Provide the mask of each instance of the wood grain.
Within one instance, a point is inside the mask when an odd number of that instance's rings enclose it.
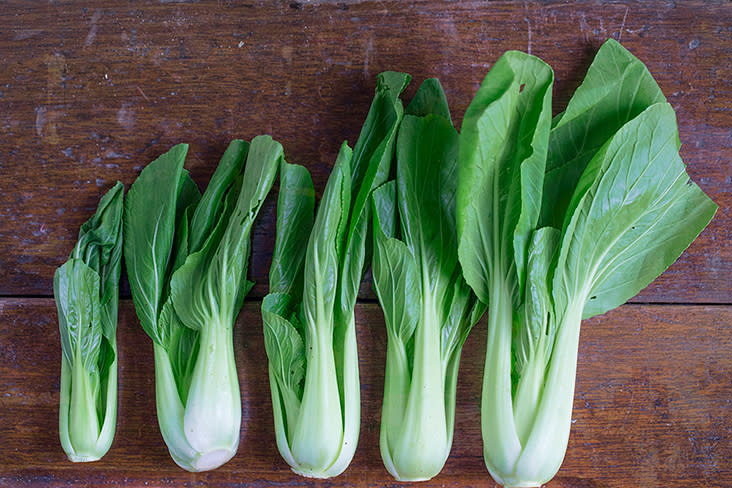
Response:
[[[627,305],[582,324],[572,431],[567,456],[557,477],[548,488],[732,486],[732,355],[732,306]],[[85,464],[68,463],[58,441],[57,412],[61,353],[53,301],[48,299],[0,299],[0,486],[206,486],[324,486],[291,473],[276,450],[258,302],[246,302],[235,329],[235,349],[243,400],[243,419],[240,449],[232,461],[212,473],[190,474],[176,467],[168,455],[158,429],[155,410],[151,343],[139,326],[130,301],[122,302],[118,336],[120,351],[120,391],[118,429],[113,446],[101,462]],[[367,303],[357,307],[362,403],[361,439],[353,463],[343,475],[329,481],[326,486],[405,486],[392,481],[380,462],[378,435],[386,336],[379,306]],[[486,329],[481,322],[465,345],[459,377],[454,447],[444,471],[432,481],[414,486],[493,486],[483,464],[479,405]]]
[[[308,165],[318,189],[322,189],[342,139],[354,142],[368,108],[377,72],[388,69],[409,71],[418,82],[432,75],[441,78],[458,122],[486,71],[506,49],[522,49],[542,57],[556,69],[555,111],[560,111],[581,79],[600,42],[614,36],[647,64],[678,113],[684,157],[692,177],[721,207],[714,221],[678,262],[636,298],[639,302],[729,303],[732,292],[732,194],[732,92],[731,88],[732,8],[729,2],[711,1],[618,3],[613,1],[478,2],[396,1],[297,2],[280,1],[135,4],[110,1],[29,3],[14,0],[0,8],[0,183],[0,296],[51,296],[52,274],[71,250],[80,224],[90,216],[101,194],[117,180],[129,185],[144,165],[179,141],[192,143],[188,167],[201,186],[206,183],[229,140],[268,132],[283,143],[290,161]],[[273,240],[275,199],[269,198],[255,231],[251,274],[258,283],[252,295],[263,297]],[[360,296],[374,298],[367,283]]]
[[[230,463],[212,473],[192,474],[182,471],[170,460],[156,423],[151,343],[139,327],[130,300],[122,302],[119,331],[121,370],[118,432],[111,450],[101,462],[82,465],[67,462],[58,440],[57,412],[61,353],[54,304],[50,298],[53,272],[73,247],[80,224],[91,216],[99,198],[117,179],[129,186],[144,165],[178,141],[192,144],[187,167],[203,188],[229,140],[269,133],[283,143],[289,161],[308,165],[318,191],[323,188],[341,141],[355,142],[380,70],[404,70],[415,76],[406,98],[425,77],[439,76],[458,122],[486,71],[507,49],[520,49],[542,57],[555,69],[554,111],[562,110],[604,38],[615,37],[646,63],[678,113],[683,155],[692,178],[721,206],[714,221],[671,268],[634,299],[638,302],[661,302],[687,305],[628,305],[583,323],[571,440],[565,463],[550,488],[732,486],[732,221],[732,4],[718,0],[621,2],[600,0],[523,2],[513,1],[289,1],[120,3],[112,1],[31,3],[11,0],[0,9],[0,275],[0,486],[324,486],[291,474],[275,447],[258,301],[246,302],[234,338],[244,401],[240,451]],[[325,486],[403,486],[392,481],[380,462],[378,438],[385,344],[382,315],[374,302],[357,305],[363,408],[361,441],[351,468]],[[443,473],[423,486],[493,486],[483,464],[478,420],[486,325],[480,323],[466,344],[460,373],[454,448]],[[255,229],[251,273],[257,283],[251,297],[264,296],[274,232],[275,194],[267,200]],[[360,294],[367,301],[374,298],[367,279]]]

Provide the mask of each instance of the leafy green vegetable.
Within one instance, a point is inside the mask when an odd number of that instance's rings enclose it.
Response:
[[[486,464],[493,478],[505,486],[539,486],[553,477],[562,463],[569,435],[581,319],[604,313],[628,300],[668,267],[708,224],[717,207],[688,177],[678,153],[679,137],[674,114],[644,65],[614,41],[608,41],[599,51],[585,79],[563,114],[556,117],[549,128],[551,72],[540,60],[508,52],[489,73],[466,114],[460,142],[460,176],[458,192],[459,258],[469,284],[490,308],[481,418]]]
[[[504,483],[506,478],[498,476],[521,448],[517,433],[522,417],[514,415],[520,404],[512,403],[511,352],[513,318],[512,310],[520,304],[531,235],[539,216],[543,178],[550,125],[553,75],[550,67],[537,58],[520,52],[508,52],[498,60],[486,77],[465,115],[461,132],[457,213],[459,242],[458,253],[466,280],[481,300],[489,306],[489,325],[482,407],[482,425],[486,463],[493,477]]]
[[[398,133],[396,182],[387,184],[374,192],[374,227],[375,251],[372,265],[375,289],[383,309],[388,333],[386,373],[380,440],[382,459],[389,472],[400,481],[428,480],[440,472],[450,452],[453,437],[457,374],[462,346],[469,332],[485,309],[465,282],[458,264],[455,216],[458,158],[458,135],[451,122],[444,94],[438,80],[432,79],[423,83],[407,111]]]
[[[408,82],[409,75],[387,72],[380,75],[372,105],[353,152],[344,142],[313,221],[314,191],[309,174],[304,167],[283,163],[281,171],[281,189],[278,204],[277,233],[270,276],[270,292],[262,302],[265,344],[269,360],[269,370],[277,445],[282,456],[295,472],[304,476],[326,478],[338,475],[346,469],[354,454],[358,437],[360,417],[359,378],[354,312],[358,289],[370,251],[371,193],[388,178],[397,130],[403,114],[403,107],[398,97]]]
[[[62,446],[71,462],[98,461],[109,450],[115,434],[117,410],[117,349],[116,336],[123,225],[122,221],[124,188],[119,182],[101,198],[95,215],[81,227],[78,240],[67,262],[56,270],[54,278],[54,294],[58,312],[62,350],[62,361],[59,418],[59,432]]]
[[[539,215],[550,123],[553,73],[550,67],[537,58],[520,52],[509,51],[498,60],[486,77],[464,116],[460,144],[459,184],[457,194],[457,223],[459,239],[459,254],[466,280],[483,302],[487,303],[492,278],[500,276],[504,280],[510,298],[515,299],[521,295],[528,242]]]
[[[282,146],[267,136],[258,136],[250,143],[233,141],[224,154],[203,196],[183,168],[187,145],[178,145],[147,166],[130,189],[125,210],[126,226],[125,255],[133,298],[140,323],[154,342],[157,411],[161,431],[174,461],[185,470],[198,471],[213,469],[227,462],[236,452],[240,436],[241,402],[233,348],[233,324],[252,283],[246,280],[250,250],[250,235],[254,220],[272,185],[283,156]]]
[[[544,180],[542,212],[542,226],[562,227],[563,221],[572,192],[565,189],[574,189],[588,162],[605,142],[626,123],[653,104],[667,101],[646,66],[616,41],[610,39],[601,46],[582,83],[577,89],[565,111],[553,118]]]

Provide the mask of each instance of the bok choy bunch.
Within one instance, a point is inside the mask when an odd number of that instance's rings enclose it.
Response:
[[[358,290],[370,252],[371,192],[388,178],[397,130],[403,115],[403,108],[399,96],[410,79],[407,74],[388,72],[379,75],[375,97],[353,152],[344,142],[328,181],[314,219],[314,191],[310,175],[303,166],[282,164],[275,247],[270,272],[270,292],[262,302],[265,346],[269,361],[269,374],[277,445],[282,456],[295,472],[306,477],[327,478],[338,475],[347,468],[354,454],[358,438],[360,419],[360,389],[354,311]]]
[[[569,436],[581,320],[606,312],[627,301],[665,270],[704,229],[717,207],[689,178],[679,154],[679,138],[675,115],[645,66],[613,39],[604,43],[564,112],[551,120],[551,70],[537,58],[509,51],[492,67],[467,111],[460,138],[460,163],[457,207],[460,262],[467,281],[481,300],[490,305],[481,415],[485,462],[494,479],[505,486],[538,487],[553,477],[562,463]]]
[[[246,279],[250,249],[250,236],[254,220],[275,179],[283,154],[281,145],[267,136],[257,136],[250,144],[236,140],[228,147],[202,196],[183,166],[188,146],[180,144],[145,167],[130,189],[125,208],[125,257],[132,294],[141,325],[153,341],[158,423],[172,458],[182,468],[193,472],[213,469],[225,463],[236,453],[240,435],[241,401],[233,347],[233,326],[245,296],[253,284]]]
[[[398,133],[396,152],[396,182],[389,182],[374,192],[374,233],[375,245],[372,266],[374,287],[384,312],[388,336],[380,445],[382,458],[387,470],[399,481],[427,480],[438,474],[446,462],[452,445],[458,368],[462,347],[470,331],[485,309],[465,281],[458,262],[455,212],[458,160],[458,134],[452,124],[444,92],[436,78],[424,82],[408,107]]]
[[[124,186],[119,182],[104,195],[91,219],[82,225],[77,242],[68,261],[56,270],[54,278],[54,294],[58,312],[62,354],[59,419],[59,432],[62,446],[71,462],[98,461],[110,448],[116,429],[117,405],[117,349],[116,334],[118,315],[118,295],[121,264],[123,224],[123,204]]]

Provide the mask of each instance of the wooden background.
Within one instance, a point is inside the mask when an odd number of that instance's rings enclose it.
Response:
[[[73,247],[80,224],[90,217],[101,194],[119,180],[128,186],[147,163],[177,142],[191,143],[187,167],[203,188],[229,140],[269,133],[283,144],[289,161],[308,165],[321,191],[342,139],[355,143],[380,70],[403,70],[415,76],[406,98],[425,77],[438,76],[458,122],[485,73],[505,49],[520,49],[542,57],[555,69],[554,108],[558,113],[578,84],[598,47],[607,37],[615,37],[646,63],[676,110],[689,174],[720,207],[715,219],[677,263],[627,305],[583,324],[572,433],[565,463],[550,487],[649,487],[732,486],[732,214],[732,3],[694,1],[464,2],[351,0],[340,2],[63,2],[0,2],[0,386],[0,486],[211,486],[322,485],[291,474],[275,447],[258,301],[266,292],[266,278],[273,241],[275,194],[267,200],[255,229],[251,274],[257,282],[238,320],[235,343],[243,397],[242,439],[237,457],[216,472],[197,474],[184,473],[170,460],[156,424],[151,343],[139,327],[131,302],[123,299],[119,324],[120,394],[118,431],[111,451],[101,462],[80,465],[67,462],[58,440],[57,413],[61,349],[52,294],[52,275]],[[396,486],[383,467],[378,452],[378,419],[382,392],[385,337],[382,315],[366,282],[357,309],[361,358],[363,412],[361,440],[351,467],[327,486]],[[460,374],[454,447],[443,473],[423,486],[493,486],[482,460],[478,409],[486,327],[481,323],[466,342]]]

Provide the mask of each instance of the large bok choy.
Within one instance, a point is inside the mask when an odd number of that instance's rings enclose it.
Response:
[[[458,367],[462,348],[469,332],[485,309],[464,280],[458,261],[455,216],[458,158],[458,134],[452,124],[444,93],[438,81],[434,79],[424,82],[408,107],[397,137],[396,160],[396,182],[389,182],[374,192],[374,253],[372,265],[374,287],[384,312],[388,337],[380,446],[383,461],[388,471],[399,481],[427,480],[438,474],[446,462],[452,444]]]
[[[123,185],[119,182],[104,195],[91,219],[82,225],[77,242],[67,262],[57,269],[54,278],[54,292],[58,313],[62,351],[59,421],[59,432],[62,446],[71,462],[98,461],[110,448],[116,429],[117,407],[117,349],[116,334],[118,315],[118,295],[121,266],[123,223]]]
[[[314,191],[310,175],[304,167],[282,163],[275,248],[270,273],[270,292],[262,302],[265,345],[269,361],[269,372],[277,446],[282,456],[296,473],[309,477],[326,478],[338,475],[347,468],[354,454],[358,438],[360,418],[360,392],[354,309],[359,286],[370,255],[371,196],[374,189],[384,183],[389,175],[397,130],[404,112],[399,96],[409,80],[409,75],[388,72],[380,74],[372,105],[353,151],[343,143],[314,218]]]
[[[488,74],[467,111],[462,127],[458,195],[459,258],[467,281],[482,301],[489,304],[488,333],[481,413],[485,463],[494,479],[507,487],[539,486],[553,477],[563,461],[570,430],[580,325],[582,319],[601,314],[627,301],[665,270],[704,229],[717,207],[689,178],[679,154],[679,137],[674,113],[643,64],[611,39],[601,47],[584,80],[561,115],[550,121],[551,71],[537,59],[521,53],[507,52]]]
[[[146,167],[129,190],[125,210],[125,257],[132,294],[141,325],[153,341],[158,423],[172,458],[181,467],[190,471],[212,470],[228,461],[236,452],[240,436],[241,402],[233,345],[233,326],[245,296],[253,284],[246,279],[250,249],[250,238],[253,222],[275,179],[283,154],[281,145],[267,136],[257,136],[251,143],[232,141],[202,196],[183,166],[188,146],[179,144]]]

